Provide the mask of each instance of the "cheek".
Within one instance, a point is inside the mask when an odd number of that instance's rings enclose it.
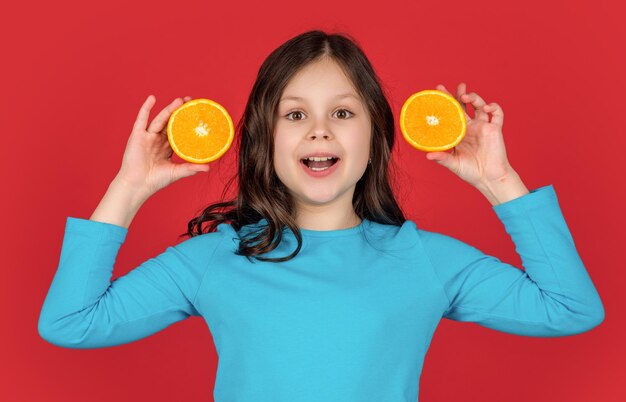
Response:
[[[359,126],[354,130],[359,134],[354,136],[350,137],[351,141],[351,148],[357,151],[359,155],[363,155],[367,160],[369,157],[371,137],[371,126],[368,121],[363,121],[365,122],[360,122]]]
[[[296,150],[298,144],[297,141],[297,135],[284,131],[276,130],[274,134],[274,155],[283,159],[288,158],[294,159]]]
[[[285,141],[281,135],[280,134],[274,136],[274,151],[276,155],[278,155],[285,151],[284,150],[286,146]]]
[[[360,136],[353,139],[350,144],[346,144],[347,147],[352,150],[352,153],[356,163],[360,163],[364,161],[367,162],[370,156],[370,139]]]
[[[275,157],[274,159],[273,166],[275,174],[280,182],[284,184],[284,185],[288,185],[289,181],[289,176],[288,174],[289,170],[287,166],[285,166],[285,161]]]
[[[288,136],[284,135],[280,132],[275,132],[274,137],[274,168],[281,181],[284,176],[285,178],[285,173],[293,169],[293,163],[295,156],[295,144],[290,141]]]

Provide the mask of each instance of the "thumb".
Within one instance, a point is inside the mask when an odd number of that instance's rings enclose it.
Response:
[[[428,160],[433,160],[441,164],[445,164],[447,160],[450,156],[451,155],[445,152],[429,152],[425,155]]]
[[[454,172],[458,171],[458,161],[455,160],[455,156],[451,153],[447,152],[431,152],[426,155],[427,159],[436,161],[439,164]]]
[[[202,172],[207,172],[210,170],[210,166],[207,164],[197,164],[189,163],[187,167],[187,169],[191,171],[191,174],[194,174]]]
[[[191,176],[201,172],[207,172],[211,169],[208,164],[183,163],[178,166],[175,173],[175,180]]]

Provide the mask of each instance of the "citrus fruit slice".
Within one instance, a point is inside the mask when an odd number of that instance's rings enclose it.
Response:
[[[400,127],[405,140],[416,149],[429,152],[443,151],[454,147],[462,140],[466,132],[466,119],[465,112],[458,101],[447,93],[437,90],[423,90],[412,95],[405,101],[400,114]]]
[[[172,112],[167,125],[167,137],[173,151],[183,160],[194,163],[205,163],[213,161],[221,157],[230,147],[234,138],[234,127],[231,117],[223,106],[212,100],[200,98],[188,101]]]

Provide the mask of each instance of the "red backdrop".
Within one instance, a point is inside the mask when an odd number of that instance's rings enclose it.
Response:
[[[238,121],[261,62],[276,47],[294,35],[313,28],[350,33],[360,42],[387,88],[396,117],[409,94],[443,83],[451,92],[461,80],[488,102],[499,102],[505,114],[503,131],[509,160],[529,189],[553,183],[578,249],[605,305],[606,319],[598,328],[578,336],[557,338],[528,338],[501,333],[472,324],[443,320],[434,335],[421,378],[420,401],[624,401],[626,392],[619,377],[626,369],[623,339],[625,301],[617,296],[625,276],[620,252],[624,249],[624,132],[622,120],[626,96],[624,50],[626,34],[617,1],[589,0],[504,2],[500,1],[388,1],[367,6],[356,0],[246,4],[225,2],[131,2],[118,0],[96,3],[77,1],[10,3],[0,16],[0,34],[3,39],[1,108],[5,151],[2,159],[4,228],[2,241],[5,258],[0,303],[2,309],[0,401],[211,401],[217,358],[209,330],[200,317],[186,320],[143,340],[118,347],[89,350],[63,349],[44,342],[37,333],[38,314],[58,264],[66,216],[89,218],[118,169],[138,108],[150,93],[158,99],[152,115],[178,96],[207,97],[222,103]],[[401,167],[399,199],[408,216],[424,228],[455,236],[513,265],[522,266],[513,245],[485,197],[450,172],[404,142],[399,132],[394,158]],[[234,152],[229,152],[208,172],[175,183],[152,197],[137,214],[118,256],[114,277],[120,276],[175,242],[196,210],[219,197],[226,181],[235,170]]]

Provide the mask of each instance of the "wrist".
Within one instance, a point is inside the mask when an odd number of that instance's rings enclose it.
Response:
[[[476,187],[489,201],[493,206],[498,205],[522,196],[529,193],[529,191],[522,181],[520,177],[512,167],[507,169],[506,174],[495,180],[480,182]]]
[[[128,202],[131,207],[136,207],[137,209],[152,195],[145,191],[144,191],[139,188],[126,180],[122,176],[117,175],[112,181],[109,186],[108,191],[113,192],[117,194]]]
[[[104,196],[90,218],[91,220],[113,224],[127,228],[129,227],[134,217],[147,198],[143,193],[139,192],[127,182],[122,179],[115,178],[110,184]]]

